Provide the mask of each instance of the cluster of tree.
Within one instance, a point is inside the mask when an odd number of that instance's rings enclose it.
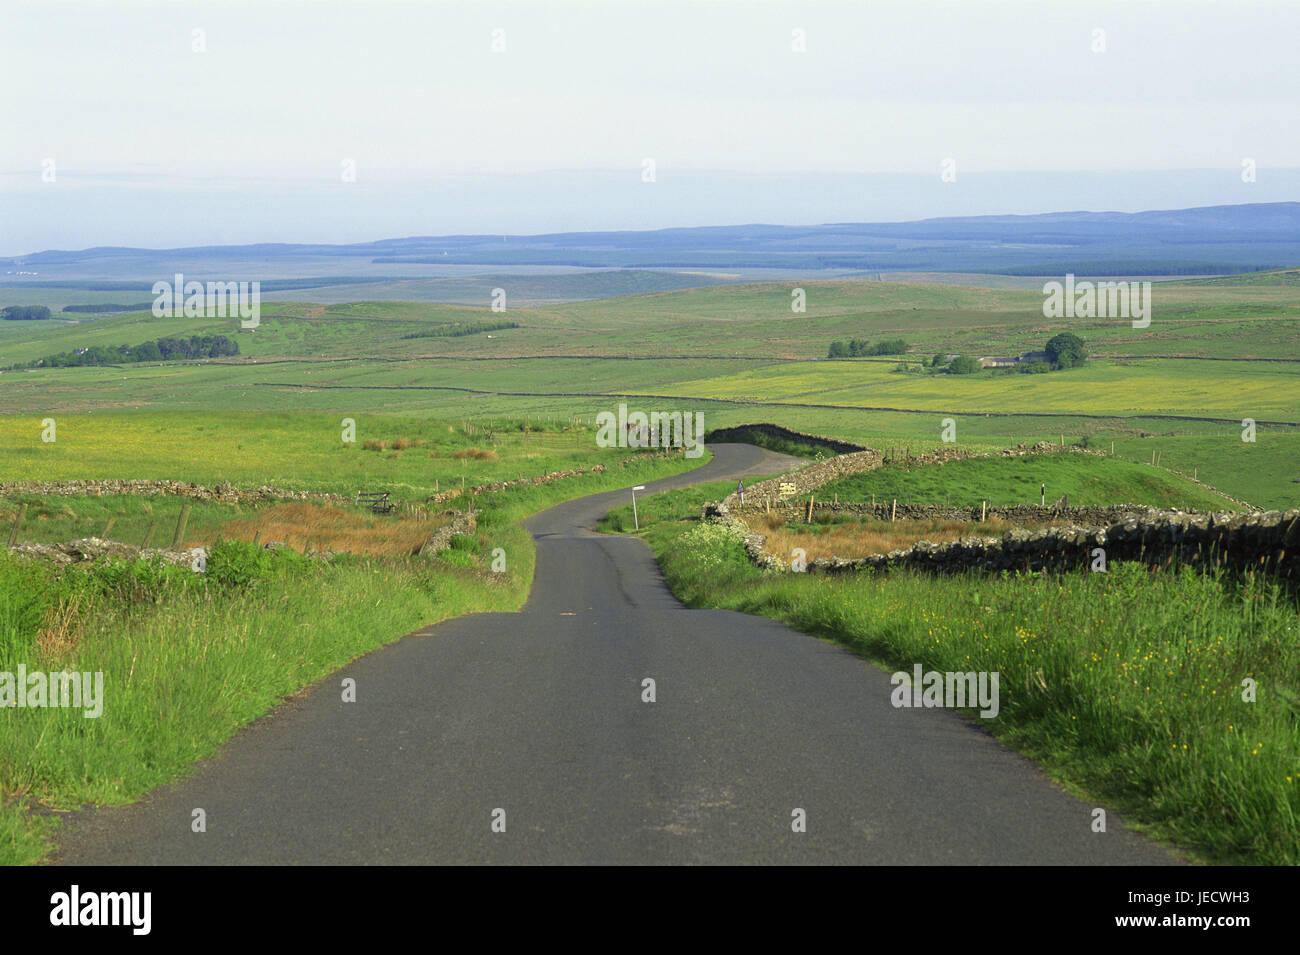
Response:
[[[5,307],[0,312],[4,320],[46,320],[51,318],[51,310],[46,306],[34,305],[24,306],[14,305]]]
[[[847,344],[841,340],[833,341],[829,346],[828,358],[850,358],[905,354],[907,350],[907,343],[901,339],[886,340],[873,345],[866,340],[856,339],[851,339]]]
[[[401,339],[435,338],[440,337],[458,337],[493,331],[520,327],[519,323],[510,321],[480,323],[442,325],[429,329],[405,335]]]
[[[138,362],[161,361],[230,356],[240,354],[237,343],[223,334],[185,338],[163,338],[146,342],[136,346],[123,345],[115,347],[95,346],[75,351],[54,354],[18,367],[72,367],[110,365]]]
[[[1002,370],[1009,374],[1039,374],[1078,366],[1085,362],[1088,354],[1086,346],[1082,339],[1072,333],[1061,333],[1049,340],[1044,347],[1046,360],[1021,361]],[[975,357],[960,355],[948,363],[944,354],[935,354],[931,360],[930,367],[936,369],[942,368],[946,363],[946,372],[954,374],[971,374],[981,370],[980,361]]]
[[[952,360],[947,366],[947,371],[952,374],[971,374],[979,371],[982,367],[978,359],[967,355],[959,355]]]
[[[1044,349],[1048,360],[1054,368],[1063,369],[1083,364],[1088,356],[1086,346],[1082,339],[1072,333],[1062,333],[1055,336],[1047,342]]]

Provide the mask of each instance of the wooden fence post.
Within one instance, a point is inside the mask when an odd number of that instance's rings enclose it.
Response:
[[[191,506],[187,503],[182,506],[178,520],[172,544],[172,550],[180,549],[183,542]]]
[[[157,525],[157,520],[153,519],[150,523],[143,542],[141,546],[143,550],[150,548]]]
[[[27,508],[27,504],[22,504],[19,508],[10,534],[8,540],[8,547],[12,547],[16,544],[21,524],[25,516]]]

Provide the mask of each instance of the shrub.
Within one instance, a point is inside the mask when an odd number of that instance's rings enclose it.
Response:
[[[951,362],[948,366],[948,372],[954,374],[970,374],[980,371],[981,366],[978,360],[970,356],[960,355]]]
[[[156,555],[150,559],[127,559],[109,558],[95,564],[85,571],[89,584],[100,593],[123,603],[157,603],[170,594],[199,586],[199,578],[192,568],[171,564]]]
[[[1087,356],[1086,346],[1082,339],[1070,333],[1062,333],[1055,336],[1046,343],[1045,350],[1049,361],[1058,368],[1068,368],[1078,365],[1083,364]]]
[[[263,548],[248,541],[234,539],[224,540],[216,541],[207,551],[207,579],[225,587],[236,588],[247,588],[259,581],[299,572],[311,565],[311,559],[287,547]]]

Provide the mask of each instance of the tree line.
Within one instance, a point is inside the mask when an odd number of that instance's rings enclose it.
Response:
[[[865,340],[859,339],[851,339],[847,343],[842,340],[836,340],[830,343],[828,358],[849,358],[904,354],[907,350],[907,343],[901,339],[884,340],[874,345]]]
[[[141,362],[179,360],[233,356],[239,354],[238,343],[224,335],[208,335],[185,338],[162,338],[134,346],[122,345],[114,347],[94,346],[73,351],[53,354],[26,364],[10,366],[16,368],[97,366]]]
[[[48,306],[32,305],[23,306],[17,305],[5,306],[0,312],[0,316],[5,320],[15,321],[20,320],[47,320],[51,318],[51,311]]]
[[[439,326],[429,329],[401,336],[403,340],[423,338],[452,337],[458,337],[499,330],[516,328],[520,327],[519,323],[511,321],[477,323],[462,325],[458,324]]]

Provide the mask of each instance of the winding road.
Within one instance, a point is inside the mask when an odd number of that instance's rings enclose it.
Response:
[[[893,708],[889,675],[841,649],[768,620],[732,612],[687,610],[667,591],[649,549],[635,537],[600,535],[589,529],[610,506],[628,500],[623,490],[574,500],[537,514],[526,523],[536,540],[537,570],[530,598],[519,613],[468,615],[432,626],[361,658],[240,732],[186,779],[155,791],[131,806],[77,813],[62,830],[55,861],[64,864],[804,863],[911,864],[1169,864],[1179,861],[1168,850],[1123,827],[1113,812],[1104,833],[1092,831],[1093,805],[1070,797],[1035,767],[950,710]],[[712,445],[713,460],[696,471],[655,482],[645,492],[786,470],[791,459],[745,445]],[[340,699],[343,677],[356,679],[356,703]],[[191,832],[192,809],[205,809],[207,832]],[[643,679],[655,680],[655,702],[642,702]],[[796,808],[806,813],[806,832],[791,831]]]

